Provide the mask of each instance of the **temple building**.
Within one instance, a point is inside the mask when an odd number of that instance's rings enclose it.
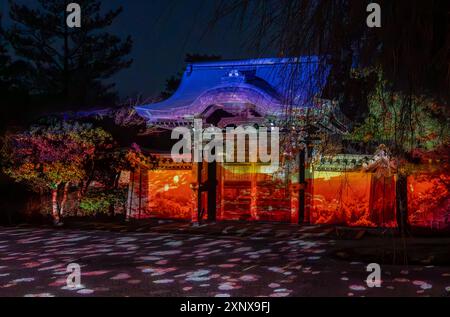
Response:
[[[353,226],[395,226],[395,176],[366,171],[362,168],[374,160],[373,155],[362,155],[339,153],[324,156],[318,149],[323,146],[323,136],[338,139],[349,130],[350,124],[336,103],[322,96],[321,88],[327,81],[328,69],[317,56],[297,58],[279,58],[195,63],[187,65],[180,86],[173,96],[161,102],[136,107],[136,112],[147,120],[149,128],[148,136],[154,146],[145,150],[155,163],[151,168],[143,167],[132,173],[129,188],[127,214],[133,218],[159,218],[182,219],[193,222],[208,221],[239,220],[321,224],[332,223]],[[229,127],[246,126],[261,128],[280,127],[280,164],[275,168],[269,164],[261,162],[175,162],[170,153],[172,145],[178,140],[171,140],[171,130],[177,127],[193,128],[194,119],[201,119],[204,127],[214,126],[224,130]]]

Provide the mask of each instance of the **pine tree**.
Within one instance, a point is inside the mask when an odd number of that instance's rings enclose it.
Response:
[[[67,108],[93,106],[111,102],[115,96],[114,89],[114,84],[105,84],[104,80],[108,79],[121,70],[130,66],[133,61],[126,56],[132,51],[132,40],[129,36],[124,40],[110,33],[105,30],[122,11],[121,7],[115,10],[111,10],[103,14],[99,0],[81,0],[77,2],[81,7],[81,28],[69,28],[66,23],[67,16],[66,7],[70,1],[52,0],[39,0],[39,7],[31,8],[21,4],[10,2],[10,16],[14,23],[12,27],[6,31],[6,36],[17,55],[30,62],[34,69],[32,93],[43,96],[59,107],[63,106]]]
[[[4,36],[4,31],[1,25],[1,15],[0,17],[0,96],[2,96],[2,104],[9,105],[13,104],[21,106],[16,108],[6,107],[0,107],[0,133],[3,133],[7,126],[12,122],[16,122],[24,117],[22,112],[30,109],[24,109],[29,105],[28,100],[28,92],[30,85],[29,77],[32,73],[28,63],[22,60],[13,59],[8,49],[8,44]]]
[[[10,76],[9,75],[9,67],[11,63],[11,58],[8,53],[6,47],[6,45],[1,26],[1,15],[0,17],[0,91],[3,91],[9,87]]]

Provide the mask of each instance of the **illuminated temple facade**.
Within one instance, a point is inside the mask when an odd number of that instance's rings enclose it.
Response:
[[[136,112],[147,120],[151,132],[148,136],[156,146],[145,150],[156,160],[154,168],[141,168],[132,173],[128,197],[127,215],[132,218],[160,218],[181,219],[194,222],[234,220],[321,224],[328,223],[352,226],[387,227],[396,226],[395,205],[395,176],[381,177],[360,168],[373,159],[373,155],[362,155],[338,154],[331,156],[317,156],[315,151],[320,139],[316,136],[324,132],[337,138],[348,131],[349,125],[336,104],[322,97],[318,87],[322,88],[327,76],[327,68],[322,69],[320,60],[316,57],[303,57],[194,63],[187,66],[179,88],[173,96],[161,102],[136,107]],[[192,128],[194,119],[202,119],[204,128],[211,125],[221,128],[250,125],[254,127],[269,126],[287,120],[294,118],[299,147],[295,155],[287,156],[284,149],[280,151],[280,167],[273,169],[263,163],[208,163],[174,162],[170,155],[171,146],[176,141],[170,139],[170,130],[179,126]],[[425,210],[422,215],[412,214],[409,218],[419,217],[418,221],[431,226],[434,219]],[[292,135],[290,131],[282,130],[281,135],[286,134]]]

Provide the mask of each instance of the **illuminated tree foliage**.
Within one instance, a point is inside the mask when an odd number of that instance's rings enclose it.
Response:
[[[94,215],[103,214],[108,214],[114,216],[114,211],[116,206],[121,206],[124,211],[126,207],[126,188],[108,189],[100,188],[90,190],[87,194],[82,197],[79,206],[84,215],[90,216]]]
[[[406,95],[401,92],[396,92],[390,87],[390,83],[384,78],[382,73],[378,70],[377,75],[378,78],[374,89],[368,98],[368,113],[363,123],[356,126],[347,138],[351,140],[367,143],[379,144],[382,143],[386,145],[396,153],[394,154],[408,153],[412,157],[421,155],[421,153],[427,153],[440,150],[449,145],[450,137],[449,115],[447,106],[424,95]]]
[[[3,150],[4,172],[16,181],[25,183],[32,189],[41,193],[50,192],[52,200],[52,213],[55,223],[59,223],[63,215],[68,192],[71,184],[75,185],[81,182],[86,174],[85,168],[88,161],[92,160],[98,147],[111,137],[103,130],[87,124],[64,122],[53,122],[48,125],[34,126],[27,131],[20,133],[6,135]],[[60,190],[63,198],[58,199]]]
[[[81,183],[79,195],[80,199],[80,208],[88,215],[100,213],[106,214],[107,212],[111,216],[115,216],[115,206],[121,206],[125,211],[126,194],[119,184],[120,177],[123,171],[129,171],[133,173],[140,168],[153,168],[155,164],[151,157],[143,154],[139,146],[133,143],[129,148],[120,147],[114,141],[104,146],[100,147],[96,153],[88,163],[86,170],[86,175]],[[91,185],[94,180],[101,186],[94,188]]]

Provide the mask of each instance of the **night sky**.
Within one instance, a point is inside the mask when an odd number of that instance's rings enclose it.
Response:
[[[252,51],[245,44],[248,37],[231,18],[225,19],[212,30],[207,27],[218,1],[212,0],[103,0],[103,9],[109,9],[123,6],[124,10],[111,27],[111,32],[123,36],[131,35],[134,41],[133,51],[131,57],[135,60],[130,68],[122,71],[113,78],[121,97],[132,96],[141,94],[145,97],[151,97],[157,95],[163,89],[165,80],[183,69],[184,63],[184,57],[186,53],[194,53],[214,55],[220,55],[225,59],[256,57],[263,55]],[[0,9],[2,13],[4,26],[8,27],[10,21],[7,16],[8,0],[0,0]],[[25,4],[34,5],[38,0],[19,0]]]

